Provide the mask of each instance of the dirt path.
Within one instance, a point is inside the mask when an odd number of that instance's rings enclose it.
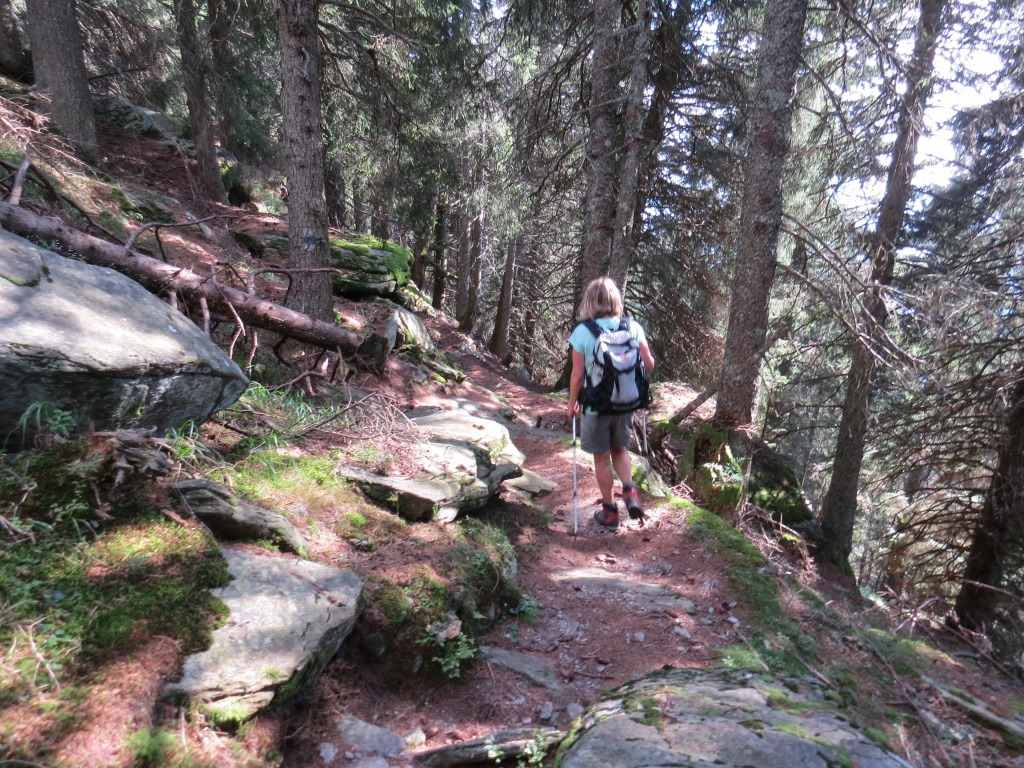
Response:
[[[568,727],[576,706],[586,706],[601,692],[666,664],[683,667],[712,665],[716,648],[737,643],[735,597],[723,576],[724,566],[689,535],[681,510],[651,498],[644,499],[650,519],[642,525],[625,516],[618,533],[610,533],[592,521],[600,500],[589,454],[577,453],[578,531],[573,535],[573,456],[563,402],[515,378],[497,364],[465,354],[460,364],[469,381],[444,396],[418,398],[414,404],[451,407],[455,397],[497,413],[515,410],[511,431],[516,446],[527,456],[526,467],[558,483],[556,491],[533,500],[508,488],[501,497],[524,517],[523,539],[515,542],[519,558],[518,587],[541,604],[533,622],[502,620],[480,641],[482,645],[526,655],[557,670],[558,687],[542,686],[494,661],[480,660],[458,680],[426,688],[414,678],[397,687],[382,680],[372,668],[358,662],[344,649],[326,673],[318,703],[295,723],[285,766],[326,766],[320,746],[328,742],[346,751],[334,725],[345,713],[404,735],[421,729],[426,739],[420,751],[514,727],[541,726]],[[651,601],[634,590],[653,591],[670,588],[691,602]],[[545,527],[531,523],[546,516],[551,522]],[[412,765],[392,758],[390,766]]]

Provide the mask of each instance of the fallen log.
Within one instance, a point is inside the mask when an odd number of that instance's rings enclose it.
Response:
[[[94,237],[71,227],[58,218],[41,216],[19,206],[0,200],[0,225],[9,231],[24,237],[55,240],[70,250],[79,254],[89,263],[114,269],[136,281],[151,292],[160,295],[175,291],[188,300],[198,302],[204,299],[214,310],[226,316],[236,316],[246,324],[274,332],[303,343],[331,350],[339,349],[344,353],[354,353],[360,342],[359,336],[330,323],[322,322],[273,302],[255,296],[184,268],[165,263],[141,253]]]

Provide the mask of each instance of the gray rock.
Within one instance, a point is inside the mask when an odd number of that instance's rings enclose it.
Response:
[[[250,540],[270,539],[279,543],[283,549],[305,556],[308,549],[307,542],[297,528],[281,514],[254,506],[240,499],[224,486],[206,479],[199,478],[180,482],[174,486],[193,515],[207,525],[217,539]]]
[[[549,728],[519,728],[499,731],[482,738],[477,738],[416,754],[414,759],[417,764],[433,768],[453,768],[457,766],[478,765],[493,765],[509,758],[532,757],[534,751],[538,746],[546,753],[565,736],[564,732]],[[523,765],[523,761],[517,759],[516,764]]]
[[[383,375],[387,364],[387,359],[396,344],[398,328],[395,313],[391,313],[380,327],[363,339],[358,348],[357,353],[367,366],[380,375]]]
[[[438,411],[410,417],[419,446],[408,454],[416,459],[418,467],[410,477],[380,476],[352,467],[339,467],[338,473],[354,481],[363,493],[410,521],[429,520],[449,522],[459,514],[485,507],[504,481],[521,476],[524,456],[512,443],[504,425],[459,411]]]
[[[404,519],[411,521],[428,521],[438,517],[442,521],[453,519],[458,512],[459,487],[457,483],[443,479],[426,479],[376,475],[357,468],[339,466],[337,471],[340,475],[353,481],[362,493],[371,499],[389,508]]]
[[[5,231],[0,231],[0,346],[0,440],[9,439],[8,448],[31,443],[33,433],[19,430],[19,422],[30,407],[43,403],[69,413],[78,430],[108,431],[152,428],[162,434],[189,421],[199,424],[235,401],[249,384],[243,372],[189,320],[133,281],[115,271],[59,256]]]
[[[525,677],[537,685],[555,691],[561,688],[558,672],[554,666],[546,660],[529,654],[487,646],[480,646],[481,654],[487,661]]]
[[[532,495],[538,496],[550,493],[557,489],[557,483],[534,472],[523,467],[521,477],[512,479],[507,481],[507,485],[514,487]]]
[[[335,745],[329,742],[322,742],[319,746],[319,753],[322,760],[328,764],[332,763],[337,756],[339,751]]]
[[[399,757],[405,751],[405,742],[401,737],[386,729],[360,720],[354,717],[346,715],[337,723],[337,730],[353,749],[367,753],[374,753],[388,757]]]
[[[243,721],[274,701],[279,704],[306,689],[315,680],[352,629],[356,621],[362,582],[355,574],[309,561],[268,557],[231,550],[223,550],[233,581],[226,587],[212,591],[231,610],[227,624],[215,631],[210,649],[186,658],[181,679],[167,687],[166,695],[192,700],[223,719]]]
[[[686,768],[776,768],[832,768],[838,765],[855,765],[861,768],[910,768],[909,764],[894,754],[884,751],[835,712],[830,711],[818,681],[766,681],[747,673],[724,670],[668,670],[621,687],[590,708],[582,722],[579,738],[568,748],[561,763],[564,768],[634,768],[671,765]]]
[[[421,318],[412,312],[399,308],[394,315],[400,335],[402,345],[408,345],[427,353],[434,352],[436,347],[427,327]]]

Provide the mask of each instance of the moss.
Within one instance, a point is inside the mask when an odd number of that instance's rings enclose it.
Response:
[[[890,742],[887,736],[881,729],[870,727],[865,730],[865,733],[870,740],[885,751],[890,752],[894,751]]]
[[[240,230],[233,229],[228,231],[232,238],[240,245],[257,258],[262,258],[266,255],[267,247],[265,243],[260,239],[247,232]]]
[[[751,468],[749,494],[751,501],[772,514],[773,518],[788,526],[811,519],[813,515],[800,488],[800,483],[794,470],[786,458],[767,446],[762,446],[754,452]]]
[[[807,739],[807,734],[805,730],[797,724],[785,722],[780,722],[775,724],[775,728],[780,731],[794,736],[801,739]]]

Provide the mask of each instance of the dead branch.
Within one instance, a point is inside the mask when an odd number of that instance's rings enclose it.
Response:
[[[358,336],[331,323],[316,320],[304,314],[220,283],[215,283],[187,269],[162,262],[135,251],[125,254],[123,247],[86,234],[67,225],[61,219],[40,216],[20,207],[0,201],[0,225],[19,235],[54,239],[81,255],[90,263],[115,269],[157,294],[175,291],[196,302],[203,297],[221,314],[229,315],[228,305],[233,306],[238,316],[251,326],[263,328],[305,344],[331,350],[340,348],[344,352],[355,352],[360,340]]]
[[[17,169],[8,198],[8,202],[12,205],[19,205],[22,191],[31,162],[27,156],[22,160]]]

